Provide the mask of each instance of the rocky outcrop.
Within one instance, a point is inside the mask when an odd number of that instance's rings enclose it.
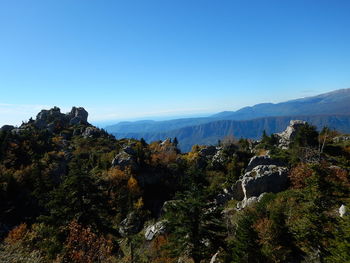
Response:
[[[112,166],[119,166],[123,171],[126,167],[130,167],[133,169],[137,169],[138,167],[135,156],[134,155],[135,153],[131,146],[125,146],[122,151],[117,154],[112,161]]]
[[[203,148],[199,151],[199,156],[205,157],[208,158],[214,156],[218,150],[217,147],[213,146],[207,146]]]
[[[252,170],[255,167],[259,165],[272,165],[281,166],[285,165],[280,161],[275,159],[273,159],[268,155],[264,155],[262,156],[256,156],[252,157],[245,171],[248,172]]]
[[[81,124],[81,123],[85,124],[87,123],[88,113],[83,107],[73,107],[71,111],[68,115],[70,119],[70,124],[72,125]]]
[[[244,209],[244,208],[261,201],[262,197],[267,193],[263,193],[257,197],[255,196],[249,197],[251,198],[243,199],[242,201],[238,202],[236,206],[236,210],[239,210]]]
[[[258,196],[265,192],[274,192],[274,193],[282,191],[286,188],[288,181],[288,172],[287,168],[274,165],[258,165],[244,175],[242,179],[240,179],[244,195],[244,199],[247,199],[253,196]]]
[[[247,200],[252,197],[258,197],[262,194],[266,192],[274,192],[274,193],[282,191],[287,187],[288,181],[288,169],[282,165],[282,163],[277,160],[272,159],[270,156],[254,156],[250,161],[245,173],[232,187],[232,197],[237,200]]]
[[[88,112],[84,108],[80,107],[73,107],[70,113],[65,114],[61,113],[60,108],[56,107],[49,110],[42,110],[38,113],[34,122],[34,126],[40,129],[46,129],[52,133],[57,127],[64,127],[70,125],[84,124],[88,124],[87,120],[88,116]]]
[[[283,166],[278,166],[282,164],[277,160],[275,160],[268,156],[256,156],[251,159],[244,175],[229,188],[225,188],[222,192],[215,197],[214,204],[221,205],[229,201],[234,199],[242,202],[238,204],[240,209],[260,200],[261,195],[267,192],[277,193],[286,189],[288,182],[288,169]]]
[[[95,138],[99,137],[101,133],[100,129],[99,129],[95,127],[87,127],[82,134],[83,137],[86,138]]]
[[[299,120],[292,120],[291,119],[290,124],[286,129],[286,130],[280,133],[274,134],[278,137],[279,141],[279,147],[283,149],[287,149],[292,141],[295,137],[300,128],[304,126],[306,123],[305,121]]]
[[[145,230],[145,234],[144,235],[146,240],[150,241],[154,239],[153,238],[159,235],[164,234],[166,230],[165,221],[160,221],[156,223],[147,227]]]

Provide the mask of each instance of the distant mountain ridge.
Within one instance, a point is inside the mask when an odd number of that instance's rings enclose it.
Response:
[[[255,105],[251,107],[245,107],[239,110],[230,112],[223,112],[216,114],[210,117],[222,119],[239,120],[243,120],[269,116],[273,116],[306,115],[340,114],[346,114],[350,113],[350,89],[343,89],[315,96],[292,100],[276,104],[270,103],[263,103]]]
[[[239,121],[229,120],[223,120],[215,121],[199,125],[185,127],[178,129],[164,132],[126,133],[113,134],[118,138],[133,138],[138,139],[143,138],[148,142],[177,137],[180,149],[185,152],[189,151],[194,144],[207,145],[213,145],[217,144],[218,140],[224,138],[225,136],[232,135],[236,138],[241,138],[260,139],[264,129],[268,134],[282,132],[289,124],[290,120],[298,119],[299,120],[304,120],[320,129],[326,126],[344,133],[350,133],[350,114],[348,115],[329,115],[299,116],[289,116],[267,117],[250,120],[243,120]]]
[[[299,119],[307,121],[320,128],[326,126],[346,133],[350,133],[350,89],[343,89],[310,97],[302,98],[279,103],[263,103],[252,106],[242,108],[236,111],[225,111],[206,117],[177,119],[165,121],[152,121],[122,122],[111,126],[107,126],[106,130],[114,135],[118,138],[143,138],[148,142],[156,140],[164,139],[168,137],[177,137],[180,142],[180,146],[183,151],[188,151],[193,144],[215,144],[217,140],[231,134],[237,137],[251,138],[255,139],[259,138],[264,130],[269,133],[273,133],[282,131],[292,119]]]

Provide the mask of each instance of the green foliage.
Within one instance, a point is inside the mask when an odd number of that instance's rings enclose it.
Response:
[[[230,254],[230,258],[232,263],[265,262],[265,258],[261,251],[261,247],[257,241],[258,239],[258,233],[254,230],[253,225],[257,218],[256,212],[251,210],[247,210],[241,215],[239,217],[235,231],[234,237],[230,244],[231,249]]]
[[[59,187],[52,191],[51,196],[51,200],[48,202],[47,207],[49,211],[49,216],[43,218],[50,224],[56,226],[63,226],[75,219],[80,223],[84,225],[89,225],[97,229],[104,230],[108,229],[108,225],[106,221],[108,218],[108,208],[105,195],[99,190],[96,180],[85,171],[80,169],[80,162],[76,161],[71,163],[69,172]]]
[[[211,209],[207,204],[207,198],[205,194],[202,181],[197,179],[197,183],[192,183],[189,190],[177,196],[176,202],[174,202],[165,216],[170,233],[169,238],[169,244],[168,248],[172,252],[172,256],[179,256],[184,254],[188,254],[192,258],[195,263],[198,263],[207,258],[217,250],[223,244],[222,242],[225,235],[225,229],[220,218],[220,209]]]
[[[350,142],[332,140],[340,134],[325,128],[319,135],[314,126],[307,125],[299,131],[289,149],[277,148],[277,137],[264,133],[258,146],[249,140],[241,139],[237,142],[232,136],[221,141],[220,157],[215,160],[201,155],[201,149],[205,146],[194,146],[192,152],[181,155],[177,147],[177,139],[147,144],[144,140],[116,140],[101,129],[96,136],[86,137],[81,135],[89,125],[83,124],[72,126],[53,119],[55,126],[52,131],[36,128],[33,121],[25,122],[18,132],[0,131],[0,255],[0,262],[92,262],[102,258],[108,262],[177,262],[180,256],[191,257],[194,262],[206,262],[218,251],[230,262],[349,262],[349,216],[339,217],[337,211],[340,205],[349,201]],[[274,158],[284,162],[290,169],[291,189],[275,194],[266,194],[259,202],[240,211],[235,210],[238,200],[231,200],[223,213],[221,205],[214,202],[224,188],[230,189],[242,174],[254,152],[261,154],[268,152]],[[167,233],[158,235],[151,241],[145,241],[142,231],[123,239],[117,230],[122,220],[132,213],[137,214],[141,222],[148,220],[158,221],[164,201],[174,200],[164,215],[168,222]],[[133,149],[130,157],[136,163],[135,167],[125,166],[112,166],[112,159],[126,147]]]

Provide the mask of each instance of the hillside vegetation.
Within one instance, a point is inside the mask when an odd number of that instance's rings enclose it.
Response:
[[[103,130],[96,128],[87,122],[87,112],[82,108],[73,108],[69,114],[62,114],[58,108],[40,112],[34,120],[30,120],[19,127],[4,126],[0,131],[0,262],[36,263],[45,262],[63,263],[122,262],[148,263],[175,262],[213,263],[258,262],[350,262],[350,216],[348,212],[350,201],[349,191],[350,147],[350,137],[327,127],[317,131],[316,127],[301,121],[293,121],[284,127],[285,131],[279,134],[262,133],[258,141],[229,137],[223,138],[214,146],[196,145],[187,153],[181,153],[178,146],[182,139],[174,138],[148,143],[143,139],[117,139]]]

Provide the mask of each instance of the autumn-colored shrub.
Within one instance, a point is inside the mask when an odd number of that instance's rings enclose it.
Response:
[[[306,181],[305,183],[306,178],[307,178],[311,176],[313,172],[309,165],[308,165],[304,163],[300,163],[300,164],[293,168],[292,169],[290,172],[289,176],[292,187],[292,188],[297,189],[298,189],[302,188],[306,186]]]
[[[66,240],[64,260],[75,263],[85,263],[102,262],[106,262],[111,255],[112,250],[113,246],[111,241],[93,232],[91,228],[80,225],[77,221],[73,220],[68,227],[68,236]]]
[[[21,224],[10,231],[7,236],[5,240],[5,242],[9,244],[13,244],[18,242],[22,240],[27,233],[28,231],[27,224],[25,223],[23,223]]]

